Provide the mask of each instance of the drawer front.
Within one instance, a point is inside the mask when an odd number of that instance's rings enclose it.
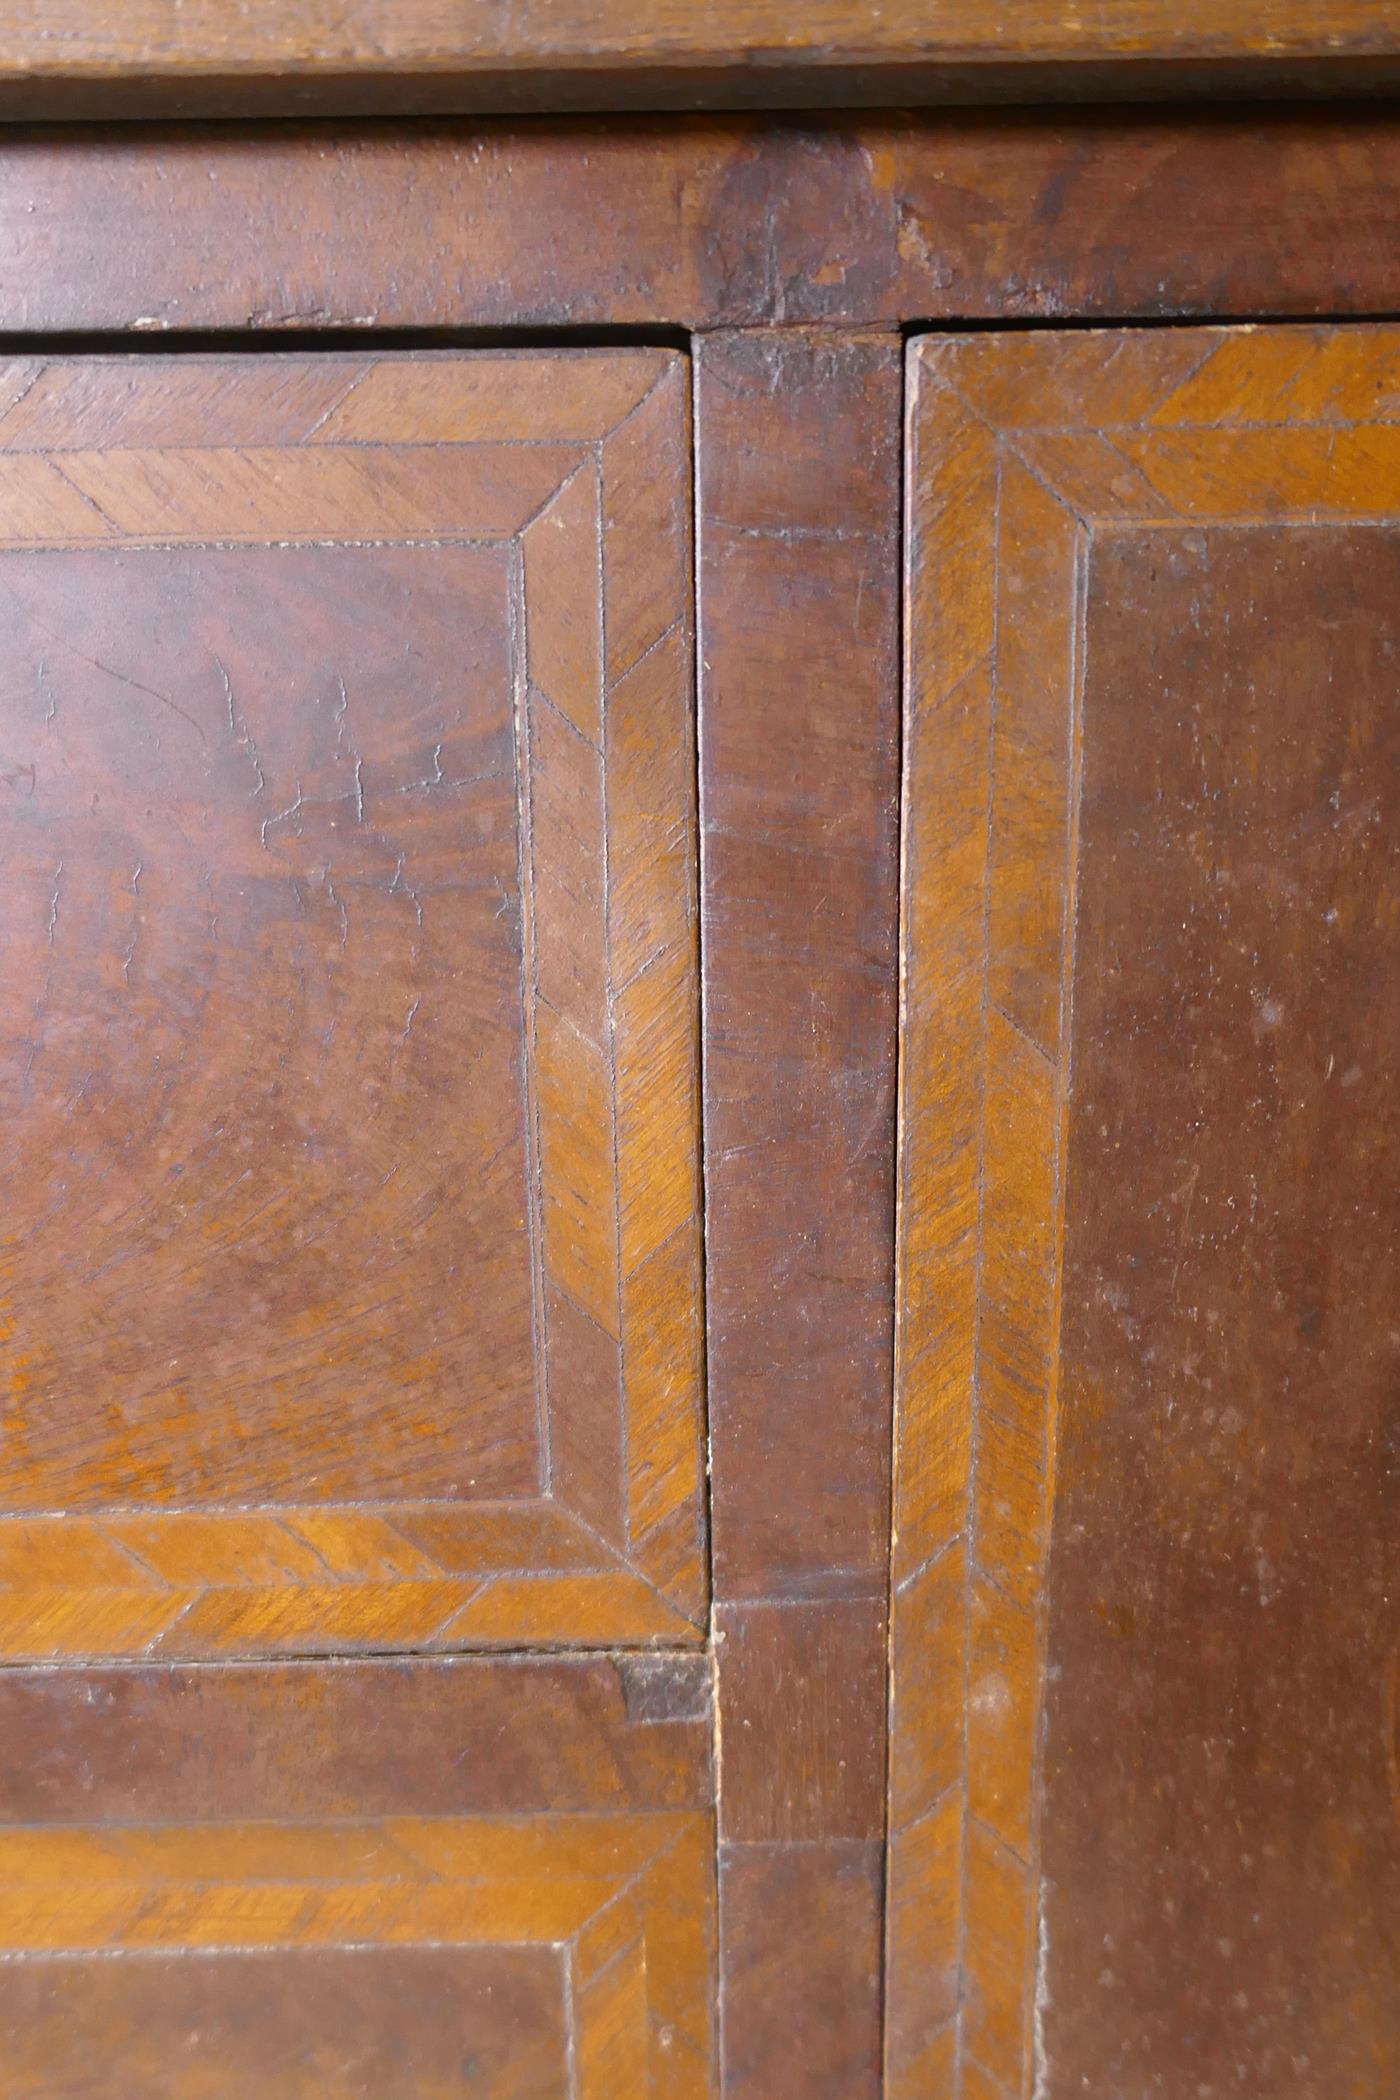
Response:
[[[687,363],[668,351],[506,356],[122,358],[14,365],[0,431],[0,619],[8,988],[0,1053],[7,1461],[0,1490],[0,1656],[7,1660],[698,1641],[703,1613],[695,882]]]

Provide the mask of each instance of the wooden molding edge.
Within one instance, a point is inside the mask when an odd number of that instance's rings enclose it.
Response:
[[[875,8],[866,0],[841,0],[797,14],[768,0],[716,0],[700,11],[677,10],[665,0],[570,0],[565,7],[542,0],[504,11],[491,0],[362,0],[352,7],[316,0],[292,10],[236,6],[226,0],[115,0],[99,11],[78,0],[51,0],[40,16],[28,10],[0,25],[0,119],[120,117],[425,114],[622,109],[854,106],[1257,93],[1381,93],[1400,76],[1400,28],[1385,0],[1136,0],[1111,12],[1075,10],[1059,0],[1014,0],[993,11],[977,0],[944,0],[935,23],[916,0]]]

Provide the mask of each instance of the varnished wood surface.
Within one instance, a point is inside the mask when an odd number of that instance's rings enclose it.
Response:
[[[715,1624],[724,1777],[721,1802],[721,2012],[725,2094],[743,2100],[876,2100],[879,2090],[881,1836],[883,1830],[896,922],[899,342],[893,337],[719,335],[704,341],[698,359],[701,814],[705,845],[707,1302]]]
[[[11,1672],[0,1675],[0,2023],[7,2093],[104,2100],[229,2100],[253,2090],[304,2100],[330,2093],[354,2099],[704,2100],[713,2093],[713,1854],[708,1667],[700,1657],[520,1660]]]
[[[1392,235],[1400,204],[1400,115],[1381,106],[1351,113],[1280,111],[1198,117],[1117,113],[974,116],[393,126],[0,134],[0,331],[427,328],[851,326],[965,320],[1387,313],[1396,303]]]
[[[668,352],[503,357],[13,361],[0,422],[0,617],[8,672],[0,843],[10,904],[5,1033],[3,1351],[9,1403],[0,1549],[0,1653],[7,1659],[697,1640],[703,1615],[697,1066],[687,364]]]
[[[880,2089],[882,1666],[891,1234],[898,343],[882,323],[973,318],[1360,310],[1394,304],[1388,236],[1398,190],[1394,118],[1374,111],[1341,126],[1333,118],[1272,113],[1193,124],[1171,117],[368,129],[351,137],[326,131],[0,141],[0,320],[39,334],[50,328],[407,326],[716,328],[697,358],[701,613],[705,623],[699,724],[709,823],[712,1352],[721,1537],[717,1537],[716,1654],[723,1722],[722,1984],[705,1977],[691,1995],[718,1997],[724,2081],[752,2100]],[[1037,1438],[1053,1457],[1054,1294],[1066,1264],[1044,1223],[1063,1159],[1054,1119],[1069,1047],[1055,1048],[1048,1018],[1065,937],[1053,907],[1064,754],[1040,742],[1038,666],[1053,659],[1063,627],[1055,498],[1026,502],[1005,777],[1014,793],[994,827],[996,870],[986,870],[987,830],[932,817],[927,867],[939,867],[938,924],[952,944],[932,981],[936,1020],[970,1082],[952,1153],[993,1114],[996,1134],[979,1184],[986,1350],[978,1373],[1006,1407],[982,1421],[987,1450],[980,1504],[960,1449],[923,1457],[907,1422],[901,1505],[891,1891],[890,2090],[1015,2094],[1021,2068],[1034,2065],[1035,1905],[1047,1769],[1036,1765],[1046,1483],[1036,1482]],[[314,1537],[199,1510],[200,1527],[166,1539],[231,1654],[251,1627],[258,1646],[389,1645],[435,1638],[426,1618],[443,1579],[473,1586],[469,1641],[697,1640],[693,1408],[670,1412],[667,1394],[698,1389],[698,1340],[693,1321],[679,1339],[653,1320],[675,1287],[659,1276],[644,1345],[627,1353],[655,1403],[629,1424],[625,1474],[604,1457],[615,1418],[579,1405],[560,1423],[565,1515],[532,1498],[447,1513],[418,1505],[389,1526],[340,1504]],[[470,1783],[428,1789],[423,1801],[398,1792],[400,1759],[426,1754],[401,1678],[374,1678],[387,1720],[338,1702],[351,1672],[339,1662],[301,1680],[296,1697],[275,1673],[169,1668],[88,1676],[101,1731],[114,1710],[101,1703],[110,1686],[271,1686],[241,1721],[223,1704],[210,1725],[229,1749],[214,1788],[205,1765],[149,1716],[128,1716],[162,1785],[144,1794],[118,1772],[105,1810],[34,1711],[18,1735],[15,1787],[41,1799],[19,1817],[47,1826],[73,1791],[100,1824],[105,1815],[176,1830],[202,1890],[196,1924],[277,1907],[256,1874],[221,1881],[206,1825],[345,1820],[360,1844],[402,1815],[521,1818],[632,1812],[626,1784],[644,1722],[662,1733],[698,1713],[706,1661],[688,1678],[673,1654],[635,1660],[626,1688],[626,1753],[609,1723],[562,1751],[555,1723],[516,1698],[477,1697],[440,1717],[440,1749]],[[407,1944],[354,1995],[354,2019],[330,2011],[359,1958],[336,1942],[211,1958],[220,1982],[202,1997],[187,1940],[123,1957],[128,1994],[109,1978],[116,1957],[18,1953],[12,2059],[39,2094],[100,2052],[80,2045],[132,2011],[120,2100],[194,2050],[192,2076],[216,2082],[225,2057],[243,2086],[271,2076],[282,2034],[319,2053],[300,2089],[393,2093],[389,2070],[487,2091],[566,2092],[559,2037],[568,2033],[553,1955],[532,1941],[513,1946]],[[375,386],[348,402],[342,448],[356,454],[330,509],[297,458],[334,402],[317,392],[324,354],[306,359],[284,402],[285,425],[242,421],[244,400],[224,391],[189,413],[217,418],[217,443],[185,474],[179,498],[241,558],[263,553],[272,482],[310,506],[307,541],[351,517],[372,536],[386,489],[443,540],[462,488],[397,455],[456,441],[475,399],[447,394],[442,372],[511,361],[449,359],[389,410]],[[34,436],[12,480],[87,539],[60,557],[91,565],[154,552],[104,512],[128,487],[111,454],[191,449],[160,445],[176,373],[197,374],[196,357],[164,363],[144,427],[137,399],[77,403],[22,341],[14,350],[11,413]],[[558,482],[512,521],[500,480],[484,473],[473,486],[488,558],[521,544],[525,588],[552,572],[526,622],[554,668],[546,695],[586,739],[595,722],[588,678],[604,651],[591,617],[573,616],[595,550]],[[1384,396],[1386,367],[1363,364],[1358,378],[1278,381],[1303,436],[1259,438],[1244,415],[1226,477],[1273,503],[1294,475],[1388,490],[1385,433],[1343,428],[1337,406]],[[33,1592],[45,1591],[46,1629],[97,1624],[98,1605],[117,1592],[103,1635],[170,1605],[122,1542],[63,1517],[63,1536],[11,1533],[25,1626],[35,1624]],[[1163,2007],[1171,1972],[1112,1969],[1108,1985],[1070,1919],[1045,1970],[1060,2009],[1096,2004],[1085,2036],[1046,2042],[1051,2063],[1094,2076],[1124,2033],[1175,2031]],[[577,1104],[597,1101],[578,1065],[558,1064],[555,1241],[572,1303],[598,1288],[609,1312],[597,1215],[578,1201]],[[1351,1917],[1374,1915],[1370,1867],[1356,1864],[1312,1983],[1255,1945],[1237,1988],[1276,2008],[1286,1986],[1338,2053],[1327,1990]],[[540,451],[582,440],[567,374],[576,361],[555,357],[550,385],[498,388],[488,402],[500,444]],[[668,512],[647,500],[684,484],[657,460],[685,461],[682,378],[664,438],[643,456],[632,540],[619,539],[625,587],[631,548],[672,547],[671,576],[684,575],[684,498]],[[542,771],[535,817],[552,810],[562,927],[586,923],[598,862],[579,847],[577,772]],[[965,875],[982,906],[995,899],[995,994],[982,1047],[956,1005]],[[671,765],[688,753],[688,699],[668,668],[688,630],[635,636],[639,718],[674,706],[682,732],[663,744]],[[286,575],[331,558],[310,544],[280,548],[267,575],[279,661],[301,662],[317,638]],[[1067,513],[1105,499],[1083,493],[1087,437],[1113,419],[1089,394],[1039,464]],[[620,2036],[622,2071],[601,2041],[601,2091],[646,2091],[636,2038],[637,1936],[600,2036]],[[677,1036],[649,1008],[635,1017],[660,1077],[646,1151],[672,1137]],[[985,616],[977,586],[956,568],[985,541],[978,473],[958,528],[939,546],[961,594],[953,625]],[[279,1794],[280,1744],[301,1741],[299,1709],[334,1716],[306,1754],[339,1775],[329,1807],[303,1775]],[[597,997],[596,947],[569,937],[546,953],[559,1001]],[[920,1527],[963,1494],[975,1566],[921,1555]],[[930,1350],[957,1349],[967,1246],[959,1244],[938,1277],[950,1331],[924,1306]],[[643,864],[691,854],[670,823],[635,810]],[[1180,438],[1155,458],[1168,501],[1205,473]],[[178,1922],[186,1886],[141,1885],[129,1916]],[[1231,2007],[1210,1996],[1192,2073],[1233,2035]],[[73,613],[106,649],[112,609],[99,588],[73,591]],[[637,1562],[596,1545],[635,1520],[655,1557],[635,1583]],[[949,1157],[933,1207],[967,1202],[967,1161]],[[475,614],[438,647],[438,680],[465,661]],[[59,1743],[91,1744],[75,1694],[55,1722]],[[50,464],[52,412],[74,418],[57,478],[33,468]],[[265,2003],[270,2040],[235,2053],[250,2006]],[[694,1146],[666,1153],[657,1184],[672,1201]],[[374,610],[347,587],[334,610],[357,634]],[[943,717],[923,759],[967,756]],[[451,1874],[439,1903],[463,1936],[468,1906]],[[54,1585],[52,1552],[89,1571],[87,1586]],[[158,643],[177,664],[200,645],[181,625]],[[666,1793],[666,1813],[705,1813],[704,1791]],[[1373,1509],[1346,1511],[1362,1546],[1374,1547]],[[228,720],[222,680],[207,695],[211,734]],[[347,1870],[334,1904],[373,1909]],[[1328,1620],[1349,1658],[1360,1613]],[[439,2023],[441,2035],[405,2044],[402,2019]],[[1130,401],[1132,359],[1125,351],[1108,386]],[[71,1964],[79,2000],[53,1997],[53,1976]],[[484,2027],[474,2008],[489,1990],[505,2027]],[[436,792],[433,743],[410,778]],[[911,1716],[909,1690],[954,1686]],[[1261,2077],[1273,2075],[1259,2035],[1245,2036]],[[52,885],[35,890],[46,951]],[[1227,1873],[1213,1915],[1229,1912],[1239,1886]],[[647,601],[620,608],[622,630],[633,634]],[[557,725],[527,696],[526,728]],[[554,1783],[588,1767],[598,1790]],[[305,840],[305,809],[275,828]],[[1265,1736],[1268,1756],[1285,1758],[1292,1739]],[[166,550],[193,570],[205,547]],[[1295,1642],[1300,1671],[1312,1672],[1316,1650]],[[697,1878],[686,1884],[688,1908],[706,1900]],[[77,824],[80,788],[69,782],[69,822]],[[1067,1792],[1066,1830],[1086,1801]]]
[[[6,2091],[17,2100],[177,2100],[257,2093],[263,2100],[371,2100],[371,2096],[432,2096],[432,2100],[501,2093],[515,2100],[558,2100],[567,2050],[565,2011],[552,1949],[378,1948],[369,1958],[358,1949],[240,1954],[236,1960],[143,1954],[140,1958],[10,1962],[5,1971],[0,2027],[6,2050]]]
[[[1400,498],[1393,329],[1276,329],[935,339],[914,351],[906,803],[906,922],[888,2060],[892,2095],[1065,2095],[1132,2088],[1382,2095],[1400,2063],[1393,1720],[1397,1514],[1384,1451],[1395,1430],[1394,1079],[1395,596]]]
[[[919,0],[821,0],[796,12],[773,0],[709,0],[700,8],[669,0],[519,0],[507,10],[483,0],[311,0],[290,10],[267,0],[112,0],[97,12],[79,0],[39,0],[0,30],[0,114],[21,117],[264,113],[805,105],[881,101],[1048,97],[1299,86],[1328,90],[1364,66],[1374,93],[1380,67],[1400,55],[1400,35],[1383,0],[1118,0],[1111,9],[1082,9],[1057,0],[945,0],[934,14]]]
[[[1252,528],[1182,539],[1175,559],[1124,529],[1089,579],[1086,717],[1105,726],[1086,754],[1081,823],[1076,1113],[1069,1152],[1060,1492],[1049,1642],[1060,1673],[1049,1693],[1043,1849],[1049,1883],[1046,2045],[1063,2094],[1099,2077],[1127,2084],[1150,2057],[1201,2083],[1241,2064],[1258,2087],[1286,2078],[1303,2100],[1390,2094],[1400,2079],[1400,1809],[1394,1761],[1400,1514],[1393,1450],[1400,1423],[1400,1209],[1395,1195],[1400,701],[1400,476],[1391,468],[1374,517],[1360,476],[1347,489],[1365,523],[1333,483],[1310,524],[1311,490],[1290,475],[1282,519],[1246,485]],[[1148,1918],[1187,1915],[1216,1958],[1189,1977],[1195,2016],[1179,2020],[1185,1963],[1145,1959]],[[1399,343],[1357,361],[1355,399],[1385,393]],[[1140,1866],[1130,1878],[1077,1866],[1131,1846]],[[1167,1040],[1148,1050],[1144,1016],[1161,1017]]]

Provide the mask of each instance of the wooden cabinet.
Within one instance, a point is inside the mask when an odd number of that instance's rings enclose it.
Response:
[[[1400,128],[1385,112],[1144,113],[0,134],[0,924],[8,975],[0,1052],[0,2094],[40,2100],[1188,2100],[1383,2100],[1400,2076],[1400,1825],[1396,1817],[1396,795],[1400,337],[1391,325]]]

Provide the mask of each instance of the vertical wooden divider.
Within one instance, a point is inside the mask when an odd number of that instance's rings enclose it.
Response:
[[[725,2100],[878,2100],[880,2064],[896,1041],[901,351],[894,333],[710,334],[697,344],[699,665],[710,1415],[720,1746],[721,2057]]]

